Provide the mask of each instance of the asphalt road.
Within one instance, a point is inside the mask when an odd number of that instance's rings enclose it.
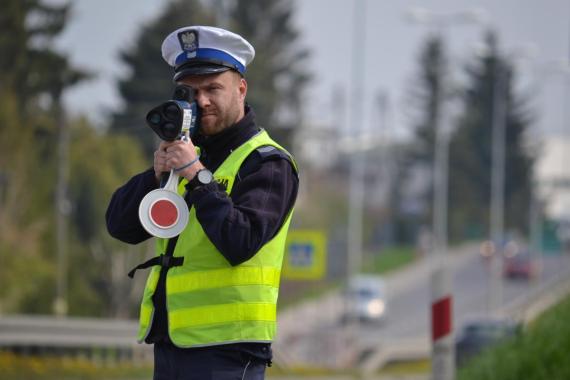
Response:
[[[390,297],[388,320],[381,326],[361,324],[359,338],[365,346],[400,340],[419,339],[425,339],[429,341],[430,331],[430,319],[431,299],[429,277],[425,276],[412,287]],[[491,277],[488,263],[476,254],[470,254],[463,260],[456,262],[452,265],[453,277],[452,287],[454,328],[459,328],[465,320],[471,317],[488,314],[489,292],[493,291],[490,285]],[[543,255],[543,269],[542,276],[533,282],[523,279],[503,279],[503,306],[508,306],[511,302],[515,302],[528,295],[532,288],[559,274],[570,271],[570,255],[554,254]]]
[[[280,315],[278,339],[274,346],[276,362],[286,366],[310,366],[336,368],[354,367],[363,351],[390,349],[396,347],[400,352],[404,351],[428,352],[431,342],[430,334],[431,290],[430,280],[433,262],[427,257],[402,270],[386,277],[388,293],[388,318],[382,325],[360,324],[357,329],[347,329],[341,322],[343,303],[339,294],[331,294],[321,299],[308,302],[300,307]],[[458,329],[466,318],[488,314],[488,308],[491,276],[488,265],[479,254],[477,245],[467,245],[451,251],[446,261],[452,274],[453,318],[454,330]],[[543,274],[537,281],[511,280],[503,279],[503,307],[522,301],[534,289],[563,273],[570,273],[570,254],[553,254],[543,256]]]

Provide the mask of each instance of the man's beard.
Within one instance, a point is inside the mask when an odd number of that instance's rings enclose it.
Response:
[[[215,120],[214,124],[206,127],[203,125],[201,129],[203,134],[208,136],[217,134],[230,127],[236,123],[239,115],[239,104],[236,105],[226,112],[227,113],[220,114],[219,110],[217,110],[211,114]]]

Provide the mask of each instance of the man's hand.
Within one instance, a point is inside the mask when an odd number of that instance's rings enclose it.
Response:
[[[172,169],[175,169],[183,167],[197,158],[196,149],[191,141],[186,142],[180,140],[176,140],[171,142],[162,141],[154,154],[154,166],[155,176],[159,182],[163,172],[168,172]],[[195,163],[177,172],[177,174],[191,180],[200,169],[205,168],[198,160]]]

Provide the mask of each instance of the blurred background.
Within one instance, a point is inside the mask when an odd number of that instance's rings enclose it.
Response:
[[[433,335],[433,303],[441,298],[453,300],[449,326],[444,333],[443,368],[463,366],[478,353],[506,337],[537,343],[561,316],[547,318],[553,307],[569,313],[570,236],[570,4],[566,1],[495,1],[441,0],[413,1],[263,0],[73,0],[2,0],[0,10],[0,379],[149,378],[152,352],[135,342],[136,321],[145,275],[129,280],[127,271],[153,253],[152,241],[133,247],[112,239],[105,229],[104,214],[112,192],[137,173],[151,166],[156,137],[143,121],[148,110],[172,96],[172,69],[161,59],[160,46],[166,34],[185,25],[215,25],[240,33],[256,47],[256,56],[247,73],[249,103],[257,113],[259,124],[293,153],[299,162],[301,185],[286,256],[279,303],[279,336],[274,345],[275,365],[269,371],[268,378],[451,378],[437,373],[438,337]],[[570,350],[568,340],[554,348]],[[489,360],[506,362],[494,353]]]

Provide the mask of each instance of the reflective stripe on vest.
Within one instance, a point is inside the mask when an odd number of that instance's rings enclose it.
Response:
[[[195,209],[191,208],[188,226],[179,237],[173,256],[184,256],[184,265],[172,268],[167,272],[166,287],[169,333],[172,342],[179,347],[192,347],[213,345],[234,342],[267,342],[273,340],[276,329],[276,307],[281,269],[286,237],[292,214],[292,209],[284,223],[274,238],[268,242],[249,260],[233,268],[210,241],[197,220]],[[227,193],[230,194],[237,174],[244,160],[255,150],[262,146],[270,145],[287,152],[283,148],[273,141],[264,130],[230,153],[230,155],[214,173],[214,178],[225,185]],[[152,296],[156,288],[161,268],[155,265],[150,272],[146,285],[141,306],[139,340],[144,340],[150,329],[154,310]],[[167,239],[157,239],[157,255],[165,252]],[[179,190],[181,194],[185,191],[186,179],[180,183]]]

